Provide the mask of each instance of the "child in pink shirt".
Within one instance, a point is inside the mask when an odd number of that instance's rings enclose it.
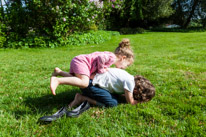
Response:
[[[106,72],[108,67],[109,67],[113,64],[118,68],[124,69],[133,63],[134,59],[133,52],[130,47],[130,43],[129,39],[123,39],[119,44],[114,53],[105,51],[106,52],[96,52],[89,54],[85,54],[77,56],[73,58],[70,64],[70,72],[65,72],[60,69],[56,67],[52,75],[50,83],[50,87],[53,95],[56,95],[55,91],[58,86],[58,85],[63,84],[75,86],[82,88],[86,88],[89,84],[89,80],[92,75],[96,73],[102,73]],[[64,77],[55,77],[59,75]]]

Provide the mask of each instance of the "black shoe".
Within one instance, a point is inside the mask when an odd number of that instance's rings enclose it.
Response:
[[[54,114],[50,116],[44,116],[40,118],[39,117],[39,121],[50,122],[54,121],[64,116],[67,112],[67,107],[63,107]]]
[[[90,108],[90,105],[88,101],[84,101],[86,102],[83,102],[80,106],[73,110],[66,113],[66,116],[69,117],[77,117],[82,113]]]

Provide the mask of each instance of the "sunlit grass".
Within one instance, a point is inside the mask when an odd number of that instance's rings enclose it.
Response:
[[[146,34],[128,35],[123,35],[118,37],[114,37],[111,41],[98,45],[76,46],[71,46],[66,48],[48,49],[38,49],[16,50],[10,49],[0,50],[0,127],[1,129],[0,136],[205,136],[206,132],[205,123],[206,125],[206,38],[206,33],[144,33]],[[45,115],[49,115],[55,112],[61,107],[69,103],[73,98],[76,92],[81,92],[78,88],[70,86],[59,86],[56,92],[56,96],[52,95],[49,88],[49,79],[54,67],[58,66],[64,70],[69,72],[69,65],[72,58],[76,55],[90,53],[96,51],[113,51],[121,40],[124,37],[131,39],[131,44],[135,53],[135,61],[133,65],[126,70],[133,75],[139,74],[149,79],[156,86],[156,96],[152,101],[134,106],[127,104],[121,104],[117,107],[104,109],[94,107],[84,113],[78,118],[63,118],[52,123],[44,125],[37,123],[38,118]]]

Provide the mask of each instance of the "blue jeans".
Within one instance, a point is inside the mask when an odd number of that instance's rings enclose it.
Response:
[[[93,86],[92,84],[92,80],[90,80],[89,85],[87,88],[81,89],[83,93],[83,95],[95,100],[98,102],[102,103],[103,104],[107,107],[113,107],[118,105],[117,97],[109,92],[110,91],[101,88],[97,86]]]

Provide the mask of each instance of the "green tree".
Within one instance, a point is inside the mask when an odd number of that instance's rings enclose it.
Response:
[[[117,24],[121,27],[147,27],[153,25],[154,22],[156,22],[157,24],[159,19],[167,17],[173,13],[171,5],[173,0],[124,0],[124,4],[120,5],[122,6],[121,10],[116,9],[112,10],[112,12],[110,16],[108,17],[111,21],[113,24],[113,26],[117,26]]]
[[[196,21],[201,20],[202,25],[205,26],[206,11],[206,7],[205,5],[206,1],[202,0],[174,0],[173,7],[175,11],[175,12],[172,16],[172,20],[174,23],[179,25],[183,27],[183,28],[187,28],[189,25],[191,21]]]
[[[200,18],[202,26],[204,27],[202,28],[206,28],[206,1],[202,0],[201,3],[201,4],[198,14]]]
[[[183,26],[185,28],[187,28],[192,18],[195,14],[195,11],[198,9],[195,9],[199,6],[197,5],[201,3],[198,3],[201,1],[199,0],[195,0],[191,1],[191,10],[189,10],[189,14],[187,18],[186,17],[186,21]]]

